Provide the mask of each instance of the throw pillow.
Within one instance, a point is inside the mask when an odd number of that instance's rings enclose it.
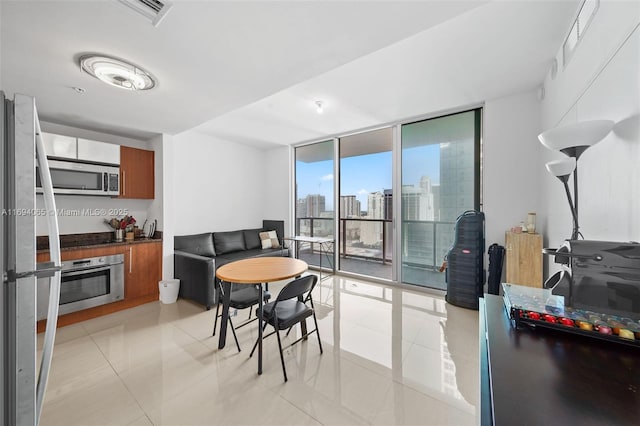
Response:
[[[261,239],[262,249],[275,248],[280,248],[280,246],[276,231],[269,231],[267,232],[262,232],[259,234]]]

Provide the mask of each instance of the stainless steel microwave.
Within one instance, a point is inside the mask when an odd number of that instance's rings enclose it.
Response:
[[[119,180],[119,167],[113,166],[80,162],[55,160],[48,159],[54,193],[59,194],[89,195],[108,196],[118,196],[120,187]],[[42,188],[39,173],[36,173],[36,192],[42,193]]]

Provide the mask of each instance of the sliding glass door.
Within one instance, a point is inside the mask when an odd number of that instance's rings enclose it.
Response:
[[[392,172],[393,128],[386,128],[339,138],[340,173],[339,196],[340,203],[339,216],[339,270],[389,280],[393,277],[392,263],[393,247],[392,205],[393,201],[392,180],[393,176]]]
[[[445,275],[440,269],[447,251],[452,245],[456,218],[466,210],[479,209],[480,203],[480,135],[481,109],[406,124],[401,126],[401,214],[402,218],[401,253],[401,280],[406,283],[446,290]]]
[[[333,239],[335,234],[334,221],[334,140],[329,140],[295,148],[295,235],[317,237],[328,237]],[[304,260],[310,265],[319,266],[320,260],[320,247],[315,244],[309,245],[301,243],[298,257]],[[323,260],[323,267],[327,267],[327,261]]]
[[[440,269],[447,251],[452,247],[456,218],[466,210],[480,210],[480,162],[481,108],[459,113],[390,127],[295,147],[295,235],[335,238],[334,253],[339,271],[439,289],[446,289],[445,274]],[[298,255],[311,265],[319,266],[319,247],[305,247]]]

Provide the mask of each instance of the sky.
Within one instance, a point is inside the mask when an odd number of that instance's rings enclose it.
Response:
[[[341,160],[341,182],[340,195],[355,195],[361,203],[361,209],[367,211],[367,194],[392,188],[392,152],[379,153],[345,158]],[[325,196],[325,210],[333,210],[333,190],[334,186],[333,161],[328,160],[312,163],[296,162],[297,186],[297,198],[303,198],[310,194],[320,194]],[[402,160],[403,166],[402,185],[415,185],[419,183],[422,176],[429,176],[434,184],[439,183],[440,167],[440,149],[439,144],[431,144],[403,150]]]

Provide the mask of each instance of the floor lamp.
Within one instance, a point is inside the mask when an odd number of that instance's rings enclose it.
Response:
[[[602,140],[613,128],[614,122],[610,120],[590,120],[571,124],[554,128],[541,133],[538,137],[543,146],[552,150],[557,150],[568,156],[570,160],[553,161],[546,164],[547,170],[562,181],[565,187],[565,191],[570,205],[574,223],[574,228],[570,239],[575,240],[580,235],[578,223],[578,172],[577,163],[581,155],[590,147]],[[573,201],[568,186],[568,177],[573,172]]]
[[[568,182],[570,175],[576,170],[576,159],[572,157],[565,159],[548,162],[545,166],[548,172],[555,176],[563,183],[573,219],[573,230],[571,238],[573,240],[578,239],[579,230],[578,217],[575,204],[572,200],[571,194],[569,188]]]

